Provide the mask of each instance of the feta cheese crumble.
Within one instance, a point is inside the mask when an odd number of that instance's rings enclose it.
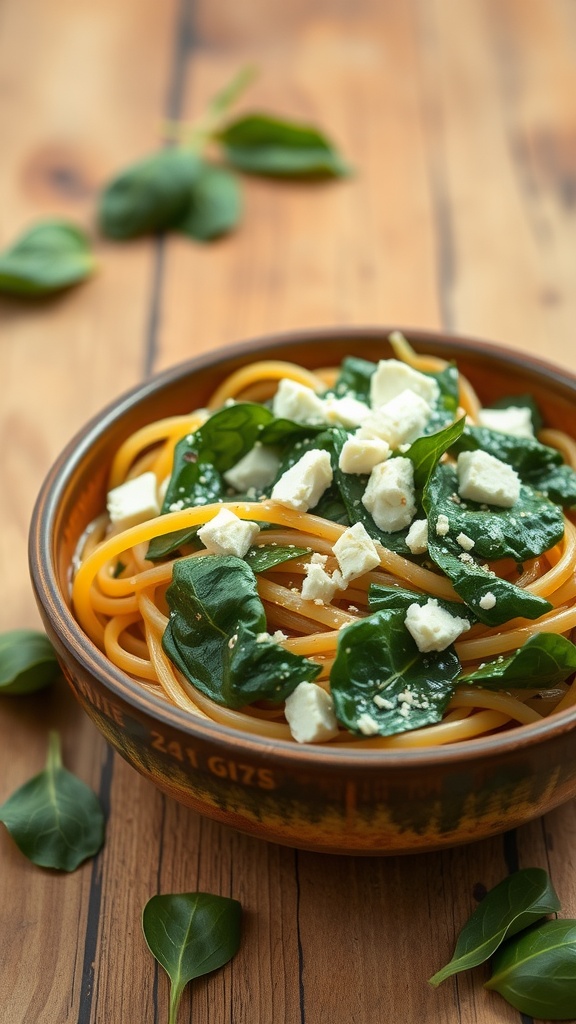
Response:
[[[324,689],[315,683],[301,682],[285,700],[285,715],[293,738],[300,743],[314,743],[327,741],[335,737],[338,733],[338,724],[334,713],[332,698]]]
[[[466,619],[455,616],[439,605],[437,599],[431,598],[423,605],[412,603],[406,611],[405,624],[420,652],[442,651],[451,644],[464,632],[470,629],[470,623]]]
[[[311,562],[305,566],[305,577],[302,584],[301,596],[305,600],[319,601],[323,604],[330,603],[338,587],[338,582],[333,579],[319,563]]]
[[[422,397],[410,389],[406,389],[389,401],[372,412],[370,416],[365,419],[355,436],[365,438],[378,437],[388,442],[391,448],[396,448],[403,443],[410,443],[422,435],[431,415],[431,407]]]
[[[151,472],[147,472],[125,482],[109,491],[107,497],[107,508],[111,523],[119,530],[124,530],[160,515],[160,508],[156,476]]]
[[[333,545],[333,552],[337,559],[340,570],[345,586],[352,580],[377,567],[380,563],[380,557],[374,543],[362,523],[358,522],[346,530]]]
[[[503,409],[480,409],[478,413],[478,421],[479,425],[496,431],[523,438],[534,438],[534,433],[530,409],[526,406],[511,406]]]
[[[257,443],[253,448],[230,469],[222,474],[227,484],[239,492],[246,492],[253,488],[262,490],[272,483],[276,476],[279,468],[280,462],[277,456],[273,450]]]
[[[281,379],[272,402],[272,413],[279,418],[286,418],[299,423],[324,423],[324,409],[322,399],[311,388],[290,379]]]
[[[215,517],[202,526],[198,531],[198,536],[209,552],[213,554],[227,554],[243,558],[259,533],[261,527],[256,523],[242,520],[228,509],[222,508]]]
[[[289,506],[297,510],[306,512],[317,504],[325,490],[330,486],[333,476],[329,452],[315,449],[305,453],[295,464],[282,475],[273,488],[271,494],[272,499]]]
[[[457,460],[458,490],[460,497],[478,502],[509,508],[515,504],[520,494],[520,478],[512,467],[493,456],[481,450],[460,452]]]
[[[378,465],[373,469],[361,502],[373,517],[376,526],[385,532],[396,532],[410,525],[416,511],[413,464],[411,460],[403,457],[394,457]]]
[[[495,607],[496,603],[496,598],[494,594],[489,591],[483,595],[479,602],[479,607],[484,610],[490,610]]]
[[[419,519],[413,521],[407,534],[406,539],[406,543],[412,554],[416,555],[426,553],[428,544],[428,523],[426,519]]]
[[[430,405],[436,402],[439,396],[439,387],[435,379],[414,369],[407,364],[394,359],[387,359],[379,362],[370,382],[370,399],[372,408],[377,409],[408,389],[420,396]]]
[[[376,465],[388,458],[390,447],[387,441],[380,438],[362,438],[355,436],[347,439],[342,448],[339,459],[339,468],[344,473],[360,475],[369,474]]]

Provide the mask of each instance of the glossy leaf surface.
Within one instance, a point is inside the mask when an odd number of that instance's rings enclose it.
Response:
[[[170,978],[170,999],[169,1024],[176,1024],[179,1006],[183,990],[190,981],[216,970],[228,963],[239,949],[241,933],[241,906],[239,902],[230,898],[197,892],[189,893],[156,895],[147,902],[142,915],[142,927],[148,947]]]
[[[18,629],[0,635],[0,695],[23,695],[36,692],[48,686],[56,679],[60,672],[59,664],[53,647],[45,634],[34,630]]]
[[[314,127],[287,121],[266,114],[254,113],[241,117],[225,126],[218,134],[218,139],[223,147],[228,163],[245,172],[278,177],[326,177],[347,175],[349,169],[331,142]]]
[[[98,852],[104,841],[104,815],[97,796],[90,788],[62,765],[58,733],[52,732],[49,739],[49,750],[45,769],[14,792],[0,808],[0,818],[23,854],[38,866],[71,872],[84,861]]]
[[[543,1020],[574,1020],[576,1016],[576,920],[559,919],[547,921],[533,928],[502,946],[495,956],[493,962],[493,974],[485,986],[496,991],[521,1013]]]
[[[65,221],[52,220],[36,224],[22,235],[11,247],[0,254],[0,292],[19,296],[40,297],[65,289],[82,281],[92,273],[95,267],[95,262],[88,237],[81,229]]]

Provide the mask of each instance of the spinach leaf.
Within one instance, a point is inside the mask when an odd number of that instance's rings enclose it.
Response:
[[[461,532],[474,542],[473,555],[480,560],[495,560],[509,557],[519,563],[542,554],[561,540],[564,534],[564,518],[559,507],[537,494],[529,487],[522,484],[519,497],[512,508],[487,507],[471,500],[460,503],[454,501],[452,496],[458,492],[458,476],[451,466],[443,465],[437,467],[426,488],[424,502],[429,522],[429,536],[435,537],[439,514],[445,515],[449,523],[449,532],[442,540],[446,550],[457,556],[462,555],[462,549],[455,539]]]
[[[389,609],[396,610],[401,609],[405,611],[411,604],[416,603],[423,605],[429,600],[429,594],[410,591],[399,586],[389,586],[378,584],[370,584],[368,591],[368,605],[372,611]],[[459,602],[436,598],[439,606],[455,616],[467,619],[471,625],[476,621],[476,617],[467,606]]]
[[[404,624],[405,610],[386,610],[376,612],[342,630],[338,640],[336,657],[330,676],[330,683],[336,717],[349,730],[356,733],[390,735],[425,726],[440,721],[446,706],[454,691],[454,682],[460,670],[460,663],[452,647],[440,652],[421,654]]]
[[[36,692],[48,686],[56,679],[60,672],[59,664],[53,647],[45,634],[34,630],[18,629],[0,635],[0,695],[22,695]]]
[[[462,435],[454,445],[452,450],[454,454],[467,450],[476,450],[480,449],[509,464],[514,468],[523,482],[558,504],[571,507],[576,504],[576,473],[570,466],[566,465],[560,452],[533,439],[518,437],[484,427],[467,426]]]
[[[61,220],[52,220],[38,223],[27,231],[9,248],[0,254],[0,292],[18,296],[41,297],[67,288],[82,281],[95,270],[95,262],[87,235],[80,228]]]
[[[322,177],[343,176],[349,173],[349,169],[331,142],[314,127],[290,122],[264,114],[252,113],[229,123],[217,133],[217,139],[223,147],[228,162],[239,170],[255,174],[279,177]]]
[[[338,396],[351,395],[370,405],[370,397],[371,379],[376,369],[376,363],[353,356],[348,356],[342,361],[334,388],[334,393]]]
[[[461,434],[464,427],[465,419],[463,418],[435,432],[416,439],[405,454],[413,463],[415,488],[421,492],[428,484],[434,471],[442,456],[451,447]]]
[[[152,561],[159,561],[179,551],[183,548],[193,543],[196,538],[199,526],[196,526],[189,529],[185,528],[155,537],[150,542],[146,554],[146,559]]]
[[[515,872],[491,889],[475,910],[459,934],[453,957],[448,964],[429,979],[432,986],[437,986],[449,977],[464,970],[472,968],[486,961],[495,952],[505,939],[514,935],[534,922],[560,908],[559,900],[547,873],[540,868],[529,868]]]
[[[190,203],[192,190],[201,174],[202,166],[200,158],[190,149],[171,147],[162,150],[138,162],[120,174],[105,187],[100,200],[99,221],[103,234],[114,239],[129,239],[140,235],[175,227],[185,215]]]
[[[84,860],[98,853],[104,841],[104,815],[97,797],[87,785],[62,766],[59,735],[51,731],[49,739],[48,755],[45,769],[14,792],[0,808],[0,818],[23,854],[38,866],[73,872]]]
[[[190,893],[157,895],[151,898],[144,907],[142,918],[142,928],[149,949],[170,977],[169,1024],[176,1024],[181,995],[188,982],[220,968],[230,961],[239,949],[241,928],[241,905],[235,899],[198,892]]]
[[[548,633],[540,633],[532,636],[513,654],[507,658],[501,657],[488,661],[476,670],[461,676],[458,682],[477,683],[486,689],[521,688],[536,688],[543,689],[556,686],[576,671],[576,646],[564,636]]]
[[[473,561],[462,562],[461,558],[451,553],[444,544],[430,536],[429,530],[428,552],[433,561],[450,579],[455,590],[480,621],[488,625],[499,625],[516,617],[523,617],[534,620],[551,610],[552,606],[549,602],[493,574]],[[495,598],[495,603],[487,608],[482,607],[483,598]]]
[[[540,1019],[551,1020],[573,1020],[576,1016],[576,920],[558,919],[544,922],[503,945],[494,958],[492,975],[485,987],[496,991],[521,1013]]]
[[[269,545],[269,544],[250,548],[245,556],[245,560],[254,573],[264,572],[278,565],[291,560],[308,556],[310,555],[310,549],[293,546]]]
[[[320,667],[300,656],[292,654],[267,637],[265,610],[258,595],[256,577],[244,560],[233,556],[208,556],[184,559],[174,563],[173,580],[165,594],[171,613],[163,638],[164,649],[173,662],[193,685],[217,702],[231,708],[241,707],[262,699],[280,702],[302,681],[310,681],[318,675]]]
[[[184,215],[176,226],[178,231],[198,241],[210,241],[232,230],[240,220],[242,209],[242,202],[240,188],[236,177],[225,168],[203,162],[200,171],[191,188],[189,205]]]

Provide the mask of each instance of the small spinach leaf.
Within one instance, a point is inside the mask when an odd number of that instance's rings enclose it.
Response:
[[[496,951],[503,941],[543,917],[558,910],[560,903],[547,873],[540,868],[529,868],[515,872],[491,889],[475,910],[459,934],[453,956],[450,962],[429,980],[435,987],[452,975],[483,963]]]
[[[351,395],[368,404],[370,400],[371,379],[377,367],[376,363],[353,356],[348,356],[342,361],[334,388],[334,393],[338,396],[346,396]]]
[[[176,227],[178,231],[198,241],[210,241],[232,230],[239,222],[242,210],[242,202],[240,188],[236,177],[225,168],[203,162],[200,172],[191,188],[188,208]]]
[[[494,957],[492,975],[485,987],[496,991],[521,1013],[543,1020],[573,1020],[576,1016],[576,920],[558,919],[544,922],[503,945]]]
[[[513,654],[506,658],[502,657],[485,662],[481,667],[474,671],[461,676],[458,682],[478,684],[487,689],[519,688],[549,688],[559,684],[576,671],[576,646],[564,636],[550,633],[540,633],[532,636]]]
[[[183,559],[174,564],[173,580],[165,594],[171,613],[163,638],[164,649],[173,662],[193,685],[217,702],[231,708],[241,707],[262,699],[280,702],[302,681],[312,681],[319,673],[321,667],[304,658],[287,651],[268,637],[264,607],[258,595],[256,576],[244,560],[233,556],[208,555],[204,557]]]
[[[338,640],[337,655],[329,678],[336,717],[349,730],[356,733],[390,735],[425,726],[439,721],[454,691],[454,682],[460,670],[460,663],[452,647],[440,652],[421,654],[404,624],[405,609],[378,611],[342,630]]]
[[[463,418],[435,432],[416,439],[405,454],[413,462],[414,470],[414,483],[416,489],[422,491],[427,486],[436,467],[444,453],[450,448],[461,434],[464,427],[465,419]]]
[[[316,128],[282,120],[265,114],[252,113],[229,123],[217,133],[217,138],[224,150],[228,162],[239,170],[255,174],[279,177],[320,177],[343,176],[349,173],[349,169],[331,142]]]
[[[126,239],[174,227],[185,215],[190,204],[191,192],[201,172],[202,165],[198,156],[189,149],[171,147],[162,150],[138,162],[120,174],[105,187],[100,199],[99,220],[102,232],[108,237],[115,239]]]
[[[22,695],[36,692],[48,686],[56,679],[60,672],[59,664],[53,647],[45,634],[34,630],[18,629],[0,635],[0,695]]]
[[[159,561],[179,551],[184,547],[192,543],[196,538],[199,527],[196,526],[189,529],[186,528],[157,536],[150,541],[146,554],[146,559],[152,561]]]
[[[169,1024],[176,1024],[181,995],[188,982],[220,968],[230,961],[239,949],[241,929],[241,904],[231,898],[196,892],[191,893],[156,895],[149,900],[143,910],[142,927],[148,947],[169,976],[170,984]]]
[[[51,731],[49,739],[48,757],[45,769],[14,792],[0,808],[0,818],[23,854],[38,866],[73,872],[84,860],[98,853],[104,841],[104,815],[98,799],[88,786],[62,766],[59,735]]]
[[[254,573],[264,572],[284,562],[299,558],[310,556],[310,549],[293,546],[269,545],[261,545],[263,546],[251,547],[245,556],[245,560]]]
[[[9,248],[0,254],[0,292],[18,296],[42,297],[69,287],[80,282],[90,275],[95,268],[95,262],[87,235],[79,228],[65,221],[54,220],[39,223],[28,230]]]

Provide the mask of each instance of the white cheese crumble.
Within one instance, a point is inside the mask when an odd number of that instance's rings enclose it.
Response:
[[[410,389],[406,389],[385,404],[376,409],[364,422],[357,432],[357,436],[362,438],[379,437],[389,443],[392,448],[396,448],[402,444],[414,441],[422,434],[431,416],[431,407],[422,397]]]
[[[243,558],[259,533],[260,528],[257,523],[242,520],[228,509],[222,508],[217,515],[201,527],[198,531],[198,536],[209,552],[215,554],[228,554]]]
[[[306,575],[302,584],[301,595],[304,600],[320,601],[322,603],[330,603],[337,588],[337,583],[325,570],[319,563],[311,562],[305,566],[305,571]]]
[[[450,523],[448,517],[444,513],[440,513],[437,518],[436,524],[435,531],[437,535],[442,537],[446,536],[449,532],[450,528]]]
[[[419,395],[430,405],[437,401],[439,394],[439,387],[435,379],[414,369],[407,364],[394,359],[380,360],[371,379],[370,390],[370,399],[373,410],[378,408],[408,389]]]
[[[460,532],[456,537],[456,541],[459,545],[464,551],[471,551],[475,545],[475,541],[466,534],[464,532]]]
[[[362,438],[355,436],[347,439],[342,448],[339,459],[339,468],[343,473],[360,475],[369,474],[376,465],[388,458],[390,447],[387,441],[380,438]]]
[[[324,412],[322,399],[311,388],[290,379],[281,379],[272,402],[272,413],[279,418],[286,418],[301,423],[324,423]]]
[[[495,607],[496,603],[496,598],[494,594],[489,591],[483,595],[479,602],[479,607],[484,610],[489,610]]]
[[[373,517],[376,526],[385,532],[395,532],[409,526],[416,512],[413,464],[411,460],[403,457],[394,457],[378,465],[373,469],[361,501]]]
[[[109,491],[107,497],[107,509],[111,522],[117,530],[127,529],[160,515],[160,507],[156,476],[151,472],[147,472],[125,482]]]
[[[332,698],[323,688],[314,683],[301,682],[287,698],[285,702],[285,715],[293,738],[300,743],[314,743],[327,741],[335,737],[338,733],[338,724],[334,713]]]
[[[331,396],[323,400],[323,414],[326,422],[330,424],[337,423],[349,428],[358,427],[370,414],[370,409],[366,404],[351,396],[346,396],[339,398]]]
[[[329,452],[321,450],[314,449],[307,452],[289,469],[282,475],[273,488],[271,495],[272,499],[287,505],[297,510],[306,512],[317,504],[325,490],[330,486],[333,477]]]
[[[457,460],[458,490],[460,497],[501,507],[512,507],[520,496],[520,479],[513,468],[495,457],[481,450],[460,452]]]
[[[345,586],[352,580],[377,567],[380,563],[380,557],[374,543],[362,523],[358,522],[346,530],[333,545],[333,552],[336,557]]]
[[[227,484],[239,492],[245,492],[253,488],[262,490],[274,481],[279,468],[280,461],[272,449],[257,443],[251,450],[232,467],[222,474]]]
[[[379,726],[377,721],[367,712],[363,712],[358,716],[357,723],[358,728],[363,735],[368,736],[377,735],[379,732]]]
[[[470,628],[470,624],[466,619],[454,616],[439,605],[437,599],[431,598],[423,605],[412,603],[407,610],[405,620],[405,625],[421,652],[442,651],[457,639],[459,635]]]
[[[419,519],[413,521],[407,534],[406,539],[406,543],[412,554],[416,555],[426,553],[428,544],[428,523],[426,519]]]
[[[489,408],[478,410],[478,424],[489,429],[524,438],[534,438],[534,433],[530,409],[526,406],[512,406],[502,409],[493,409]]]

